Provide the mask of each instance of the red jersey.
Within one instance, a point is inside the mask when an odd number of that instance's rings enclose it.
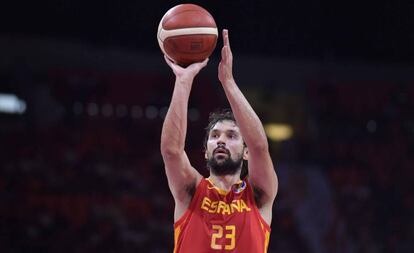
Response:
[[[174,225],[174,253],[216,253],[220,252],[255,253],[263,253],[267,252],[270,234],[270,227],[263,219],[257,207],[254,199],[253,190],[248,181],[241,181],[233,186],[231,191],[225,192],[217,188],[207,179],[203,178],[197,187],[194,195],[188,208],[184,214]]]

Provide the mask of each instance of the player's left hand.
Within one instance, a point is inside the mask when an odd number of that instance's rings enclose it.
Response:
[[[233,64],[233,57],[232,52],[230,46],[229,38],[227,29],[223,29],[222,35],[223,37],[223,47],[221,51],[221,60],[219,64],[218,73],[218,77],[221,83],[224,84],[228,81],[232,81],[233,79],[233,74],[232,70]]]

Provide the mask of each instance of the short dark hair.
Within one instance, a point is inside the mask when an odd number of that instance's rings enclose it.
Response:
[[[217,109],[217,110],[210,113],[209,116],[208,122],[209,122],[205,130],[206,131],[203,146],[205,152],[207,149],[207,143],[211,129],[219,122],[226,121],[231,121],[237,124],[237,122],[232,111],[228,108],[223,108],[225,109]],[[247,161],[243,160],[242,170],[240,176],[242,179],[246,177],[248,173],[247,166]],[[243,141],[243,143],[246,148],[246,145]]]
[[[210,121],[205,129],[206,131],[204,141],[204,148],[206,151],[207,145],[207,143],[211,129],[219,122],[226,121],[224,120],[233,121],[235,124],[236,122],[233,113],[230,109],[226,108],[227,109],[219,109],[211,113],[210,113],[208,121]]]

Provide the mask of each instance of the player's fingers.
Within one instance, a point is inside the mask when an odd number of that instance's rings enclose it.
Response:
[[[223,62],[227,62],[227,60],[226,47],[224,46],[221,50],[221,61]]]
[[[229,64],[227,63],[230,63],[231,59],[231,51],[230,51],[228,46],[224,46],[222,49],[222,59],[225,63]]]
[[[209,60],[209,58],[207,58],[202,62],[204,66],[207,65],[207,64]]]
[[[203,61],[199,63],[201,64],[198,65],[200,65],[200,69],[206,66],[209,60],[209,58],[207,58]]]
[[[223,34],[222,32],[223,38],[223,44],[229,48],[230,51],[230,45],[228,31],[227,29],[223,29]]]
[[[222,58],[223,60],[227,60],[228,58],[228,46],[223,46],[222,50],[221,54],[222,52]]]
[[[191,70],[196,72],[196,73],[206,66],[209,60],[208,58],[206,59],[201,62],[197,62],[192,64],[187,67],[187,69],[191,69]]]
[[[165,55],[164,54],[164,58],[167,64],[171,67],[172,67],[172,63],[170,59]]]

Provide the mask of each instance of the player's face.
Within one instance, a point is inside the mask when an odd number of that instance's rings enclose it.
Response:
[[[225,120],[216,123],[210,131],[207,142],[206,159],[211,172],[217,175],[235,174],[241,167],[243,159],[247,159],[247,150],[244,146],[242,137],[238,126],[233,121]]]

